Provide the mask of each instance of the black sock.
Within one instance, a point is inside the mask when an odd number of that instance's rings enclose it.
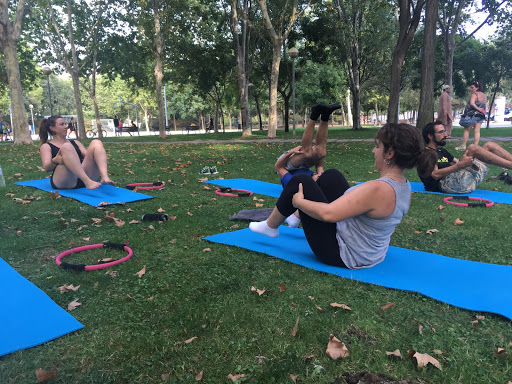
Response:
[[[323,106],[323,109],[321,115],[321,120],[325,122],[328,122],[331,114],[332,114],[332,112],[342,107],[341,106],[340,104],[330,104],[332,105]]]
[[[311,112],[310,119],[316,121],[320,116],[322,112],[322,108],[325,105],[319,104],[311,107]]]

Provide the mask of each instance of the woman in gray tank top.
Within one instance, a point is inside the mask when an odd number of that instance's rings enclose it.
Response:
[[[470,86],[471,96],[464,110],[463,116],[469,116],[471,119],[471,125],[464,126],[463,138],[463,142],[460,146],[456,147],[456,150],[465,151],[471,128],[474,128],[474,144],[478,145],[480,138],[480,131],[481,125],[485,120],[486,106],[487,100],[485,95],[482,91],[482,85],[478,82],[473,82]]]
[[[296,175],[286,185],[270,217],[266,221],[250,223],[250,227],[252,231],[276,238],[279,234],[278,226],[291,214],[298,209],[306,238],[315,256],[324,263],[355,269],[371,267],[383,260],[388,248],[391,235],[409,208],[411,193],[410,184],[404,176],[404,170],[415,167],[420,154],[425,150],[419,130],[409,125],[389,123],[380,128],[376,136],[374,152],[375,168],[380,171],[380,178],[351,188],[343,175],[337,170],[332,169],[324,172],[316,182],[309,175]]]

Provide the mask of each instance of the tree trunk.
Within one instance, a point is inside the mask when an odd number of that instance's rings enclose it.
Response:
[[[401,74],[403,65],[409,48],[412,42],[418,25],[425,0],[418,0],[412,16],[410,6],[412,2],[408,0],[399,0],[399,36],[393,53],[392,62],[391,73],[390,92],[388,108],[388,116],[387,121],[397,123],[399,119],[399,103],[401,87]]]
[[[491,114],[495,99],[497,91],[499,88],[500,86],[501,76],[502,75],[498,76],[492,97],[489,105],[490,107],[488,112],[487,113],[486,129],[489,128]]]
[[[275,138],[277,129],[277,91],[279,75],[279,69],[281,58],[281,49],[282,43],[280,39],[273,44],[273,53],[271,71],[270,84],[269,107],[268,135],[268,138]]]
[[[347,111],[348,115],[347,122],[347,126],[349,126],[349,127],[353,125],[353,121],[352,110],[350,100],[350,90],[347,90],[346,102],[347,106]]]
[[[173,114],[173,126],[175,132],[177,129],[176,116],[177,115]]]
[[[32,143],[27,116],[24,105],[20,76],[18,57],[16,46],[17,42],[10,39],[6,41],[4,39],[0,44],[3,52],[11,100],[11,104],[13,127],[13,140],[14,144],[28,144]]]
[[[259,101],[257,94],[256,96],[255,94],[254,98],[256,106],[258,118],[259,124],[259,130],[261,131],[263,130],[262,121],[262,116]]]
[[[421,129],[428,123],[433,122],[434,108],[434,101],[433,92],[435,67],[434,69],[435,51],[436,27],[436,22],[438,15],[438,0],[427,0],[426,5],[425,28],[425,35],[423,48],[421,72],[421,80],[420,101],[418,113],[417,127]]]
[[[100,114],[97,99],[96,95],[94,94],[95,95],[91,95],[91,97],[93,101],[93,105],[95,117],[95,121],[97,130],[98,136],[100,139],[103,138],[103,132],[101,123],[100,118]]]
[[[160,15],[158,9],[158,0],[153,0],[153,11],[155,27],[155,37],[156,41],[155,54],[155,67],[154,71],[155,77],[155,86],[158,109],[159,138],[164,139],[166,138],[165,113],[165,108],[162,91],[163,75],[163,66],[162,62],[163,48],[163,40],[161,32],[160,19]]]
[[[235,45],[235,54],[237,65],[237,75],[241,112],[242,132],[242,136],[250,136],[252,135],[249,112],[248,87],[249,82],[248,78],[247,61],[247,50],[249,42],[248,25],[248,0],[243,0],[242,31],[239,41],[239,28],[238,30],[239,19],[237,9],[238,0],[232,0],[231,5],[231,28]]]
[[[86,139],[85,124],[81,96],[80,92],[79,77],[78,73],[71,68],[70,73],[72,80],[75,101],[77,114],[77,122],[78,126],[77,131],[78,138],[82,139]]]
[[[444,78],[445,84],[452,86],[454,52],[455,50],[455,34],[449,32],[443,39],[444,46],[445,50],[445,71]]]

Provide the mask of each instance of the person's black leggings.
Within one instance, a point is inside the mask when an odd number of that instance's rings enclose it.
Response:
[[[304,197],[308,200],[329,203],[342,196],[349,187],[349,185],[342,173],[335,169],[329,169],[323,173],[315,183],[311,176],[303,174],[296,175],[291,179],[283,190],[275,206],[281,214],[286,217],[290,216],[297,209],[292,206],[293,195],[298,192],[298,185],[302,182]],[[302,224],[306,238],[310,247],[317,258],[324,263],[331,265],[346,267],[340,257],[340,252],[336,235],[336,223],[329,223],[312,218],[303,212],[299,211]]]

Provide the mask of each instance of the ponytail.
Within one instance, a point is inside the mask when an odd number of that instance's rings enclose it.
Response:
[[[49,134],[53,136],[56,133],[50,128],[55,126],[56,124],[56,120],[60,118],[62,118],[62,116],[58,115],[53,115],[46,119],[43,119],[40,124],[39,131],[39,135],[41,144],[45,144],[48,140],[48,136]]]

